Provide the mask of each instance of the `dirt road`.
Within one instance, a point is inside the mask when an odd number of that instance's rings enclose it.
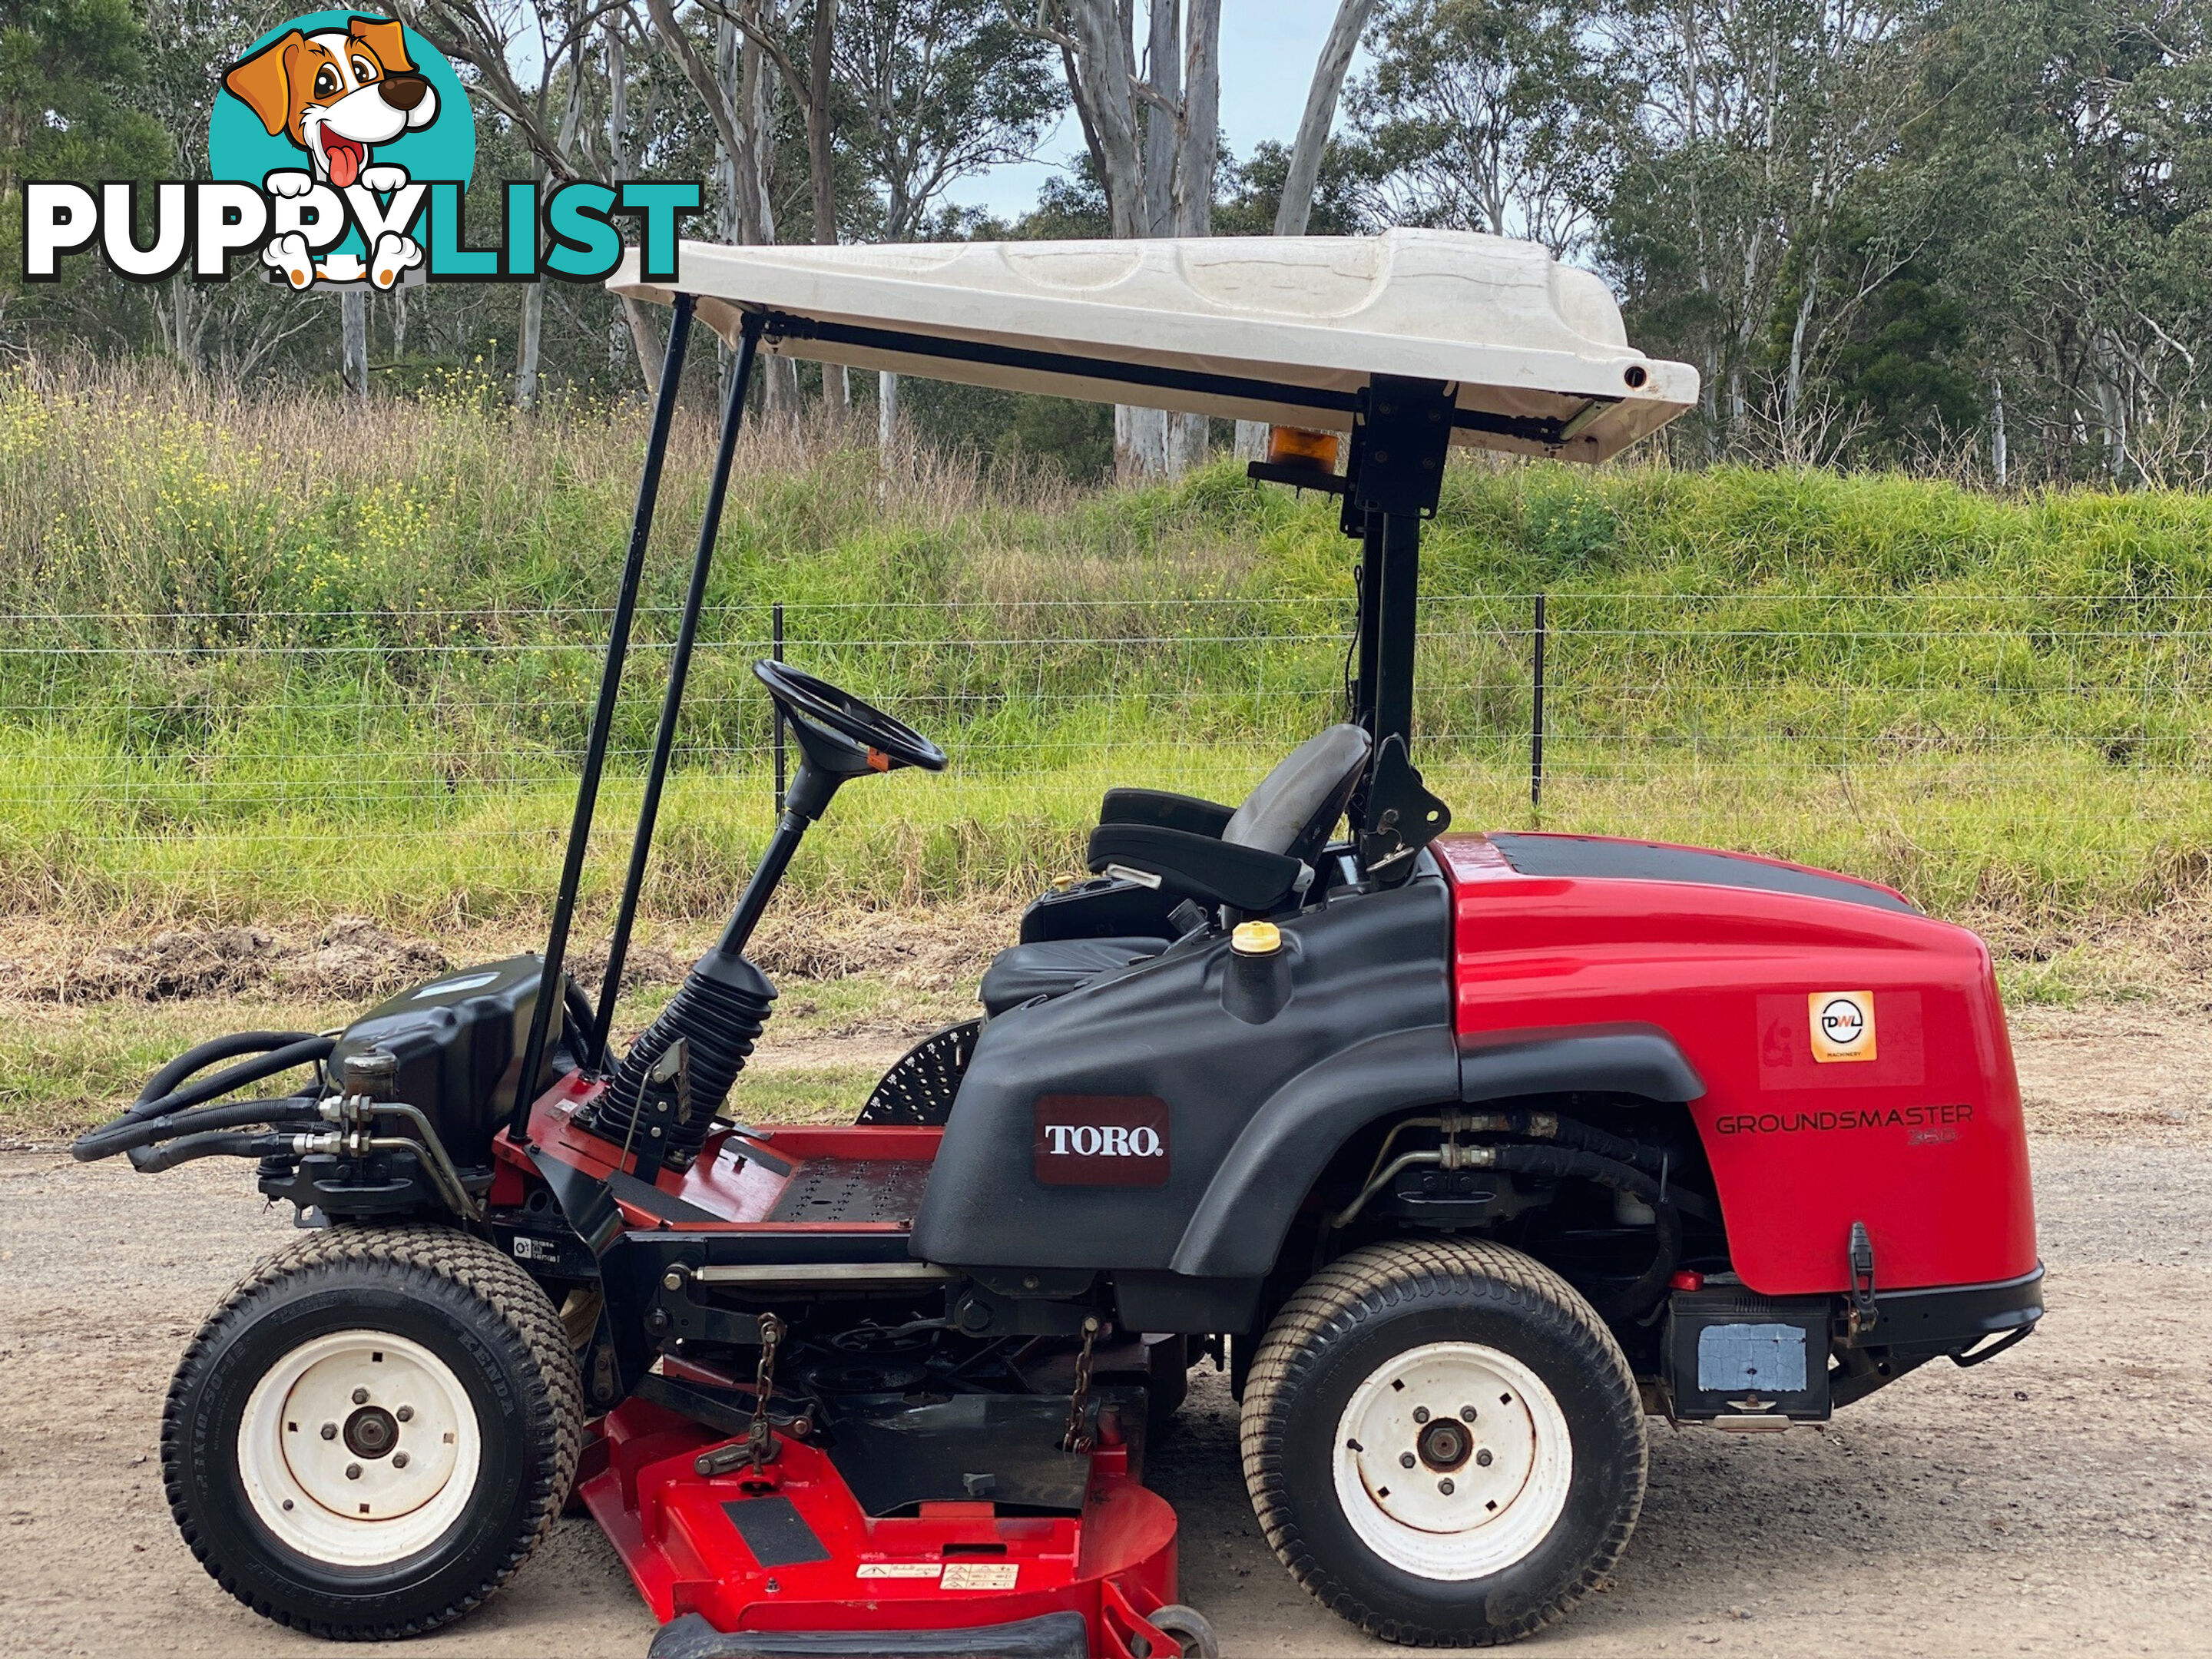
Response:
[[[2201,1012],[2048,1016],[2023,1023],[2019,1045],[2028,1094],[2051,1313],[2035,1339],[1984,1369],[1930,1367],[1853,1408],[1826,1429],[1747,1441],[1655,1425],[1650,1495],[1638,1531],[1611,1588],[1524,1651],[1556,1655],[2212,1655],[2212,1114],[2203,1083],[2212,1048]],[[228,1279],[288,1229],[285,1216],[258,1209],[236,1169],[197,1166],[152,1182],[109,1165],[80,1168],[53,1151],[0,1152],[0,1653],[171,1656],[331,1652],[263,1622],[224,1596],[190,1559],[168,1520],[153,1457],[160,1401],[177,1352]],[[1235,1467],[1233,1407],[1210,1378],[1152,1457],[1153,1480],[1182,1514],[1185,1595],[1216,1620],[1231,1656],[1320,1656],[1379,1652],[1295,1590],[1258,1537]],[[652,1626],[591,1524],[571,1520],[496,1602],[457,1628],[406,1647],[408,1654],[640,1659]]]

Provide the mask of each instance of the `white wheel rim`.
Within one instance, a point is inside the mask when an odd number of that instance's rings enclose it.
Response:
[[[1461,1582],[1489,1577],[1526,1558],[1550,1534],[1564,1510],[1572,1473],[1572,1445],[1565,1418],[1551,1390],[1524,1363],[1495,1348],[1468,1342],[1437,1342],[1402,1352],[1369,1376],[1353,1394],[1339,1422],[1333,1458],[1334,1488],[1340,1507],[1362,1541],[1389,1565],[1426,1579]]]
[[[403,1560],[437,1543],[458,1522],[475,1489],[482,1462],[482,1436],[473,1405],[453,1371],[427,1347],[390,1333],[361,1329],[325,1334],[291,1351],[261,1378],[247,1401],[237,1435],[237,1462],[244,1489],[257,1517],[283,1545],[313,1559],[335,1567],[372,1568]]]

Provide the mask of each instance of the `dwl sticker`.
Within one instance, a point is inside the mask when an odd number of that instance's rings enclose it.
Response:
[[[1869,1061],[1877,1058],[1874,998],[1869,991],[1814,992],[1808,998],[1811,1048],[1815,1061]]]

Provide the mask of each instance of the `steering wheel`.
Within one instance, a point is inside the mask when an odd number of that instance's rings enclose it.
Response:
[[[904,765],[941,772],[948,763],[943,750],[907,725],[828,682],[791,668],[788,665],[766,659],[755,661],[752,670],[787,715],[823,727],[866,750],[871,769],[884,770]]]

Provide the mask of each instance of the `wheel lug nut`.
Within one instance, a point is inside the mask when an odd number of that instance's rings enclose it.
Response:
[[[392,1459],[394,1468],[405,1468],[410,1462],[410,1455],[404,1450],[394,1453]]]
[[[404,1423],[412,1420],[414,1414],[412,1406],[400,1405],[394,1414],[398,1421]]]
[[[326,1422],[321,1425],[319,1432],[320,1437],[325,1441],[335,1440],[338,1432],[338,1425],[334,1422]]]
[[[357,1406],[368,1404],[369,1398],[369,1392],[364,1388],[356,1388],[352,1393],[351,1397],[352,1402]]]
[[[361,1478],[362,1471],[360,1465],[356,1463],[349,1463],[345,1469],[345,1477],[349,1480],[357,1480]]]
[[[1416,1407],[1413,1413],[1413,1420],[1418,1424],[1425,1424],[1431,1420],[1431,1412],[1425,1407]]]
[[[1493,1462],[1493,1455],[1487,1448],[1476,1452],[1475,1462],[1480,1467],[1489,1467]]]
[[[1414,1454],[1409,1451],[1401,1455],[1400,1461],[1401,1467],[1409,1469],[1414,1467],[1416,1460]]]
[[[1455,1492],[1455,1484],[1452,1480],[1446,1478],[1438,1481],[1438,1491],[1443,1495],[1449,1496]]]
[[[1477,1420],[1477,1409],[1472,1405],[1462,1407],[1459,1414],[1462,1421],[1471,1424]]]

